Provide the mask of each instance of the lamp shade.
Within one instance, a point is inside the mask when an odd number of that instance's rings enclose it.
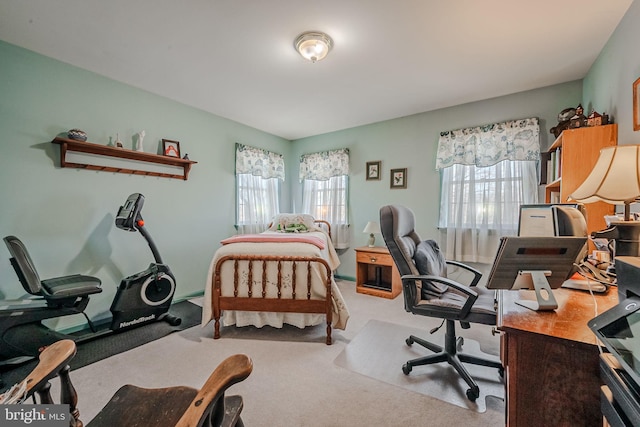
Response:
[[[380,234],[381,232],[380,228],[379,223],[373,221],[369,221],[365,227],[363,231],[364,233],[375,234]]]
[[[629,220],[628,213],[629,204],[636,201],[640,194],[640,145],[622,145],[603,148],[593,169],[585,180],[568,198],[585,203],[592,203],[598,201],[602,201],[612,204],[625,204],[625,220]]]

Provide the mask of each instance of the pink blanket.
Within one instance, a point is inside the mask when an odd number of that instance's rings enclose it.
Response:
[[[320,238],[313,236],[308,236],[292,233],[294,234],[274,234],[270,233],[268,234],[248,234],[236,235],[223,240],[220,242],[224,245],[232,243],[244,242],[255,243],[293,242],[307,243],[315,245],[320,249],[325,249],[325,242]]]

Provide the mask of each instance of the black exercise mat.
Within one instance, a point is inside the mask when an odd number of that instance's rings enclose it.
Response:
[[[187,301],[182,301],[171,306],[170,313],[182,319],[181,324],[173,327],[164,321],[155,322],[126,331],[111,334],[78,344],[76,356],[70,361],[71,370],[77,369],[158,339],[177,331],[183,330],[198,325],[201,321],[202,307]],[[38,360],[33,360],[10,369],[8,366],[0,367],[0,378],[2,382],[0,390],[4,390],[21,381],[37,364]]]

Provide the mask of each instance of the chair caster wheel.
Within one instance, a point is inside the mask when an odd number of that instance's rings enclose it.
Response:
[[[412,345],[414,342],[414,340],[410,337],[405,340],[405,341],[408,346],[412,346]]]
[[[472,402],[475,402],[476,400],[479,396],[479,391],[480,390],[471,388],[466,391],[466,395],[468,399]]]
[[[412,371],[412,367],[410,365],[406,364],[405,363],[402,367],[402,370],[405,375],[410,375],[408,374]]]

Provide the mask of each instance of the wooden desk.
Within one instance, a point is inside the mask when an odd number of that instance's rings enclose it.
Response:
[[[588,292],[564,289],[558,289],[553,291],[560,307],[556,311],[536,312],[514,303],[518,298],[533,299],[533,291],[499,291],[497,327],[503,333],[501,337],[501,358],[505,371],[506,397],[506,425],[511,426],[563,426],[567,425],[602,426],[602,416],[600,408],[600,389],[599,354],[596,337],[588,327],[587,322],[596,316],[593,300]],[[599,314],[618,303],[616,288],[612,288],[606,295],[595,295]]]
[[[389,252],[386,247],[360,247],[355,249],[357,266],[356,275],[356,292],[381,297],[393,299],[402,292],[402,286],[399,273]]]

